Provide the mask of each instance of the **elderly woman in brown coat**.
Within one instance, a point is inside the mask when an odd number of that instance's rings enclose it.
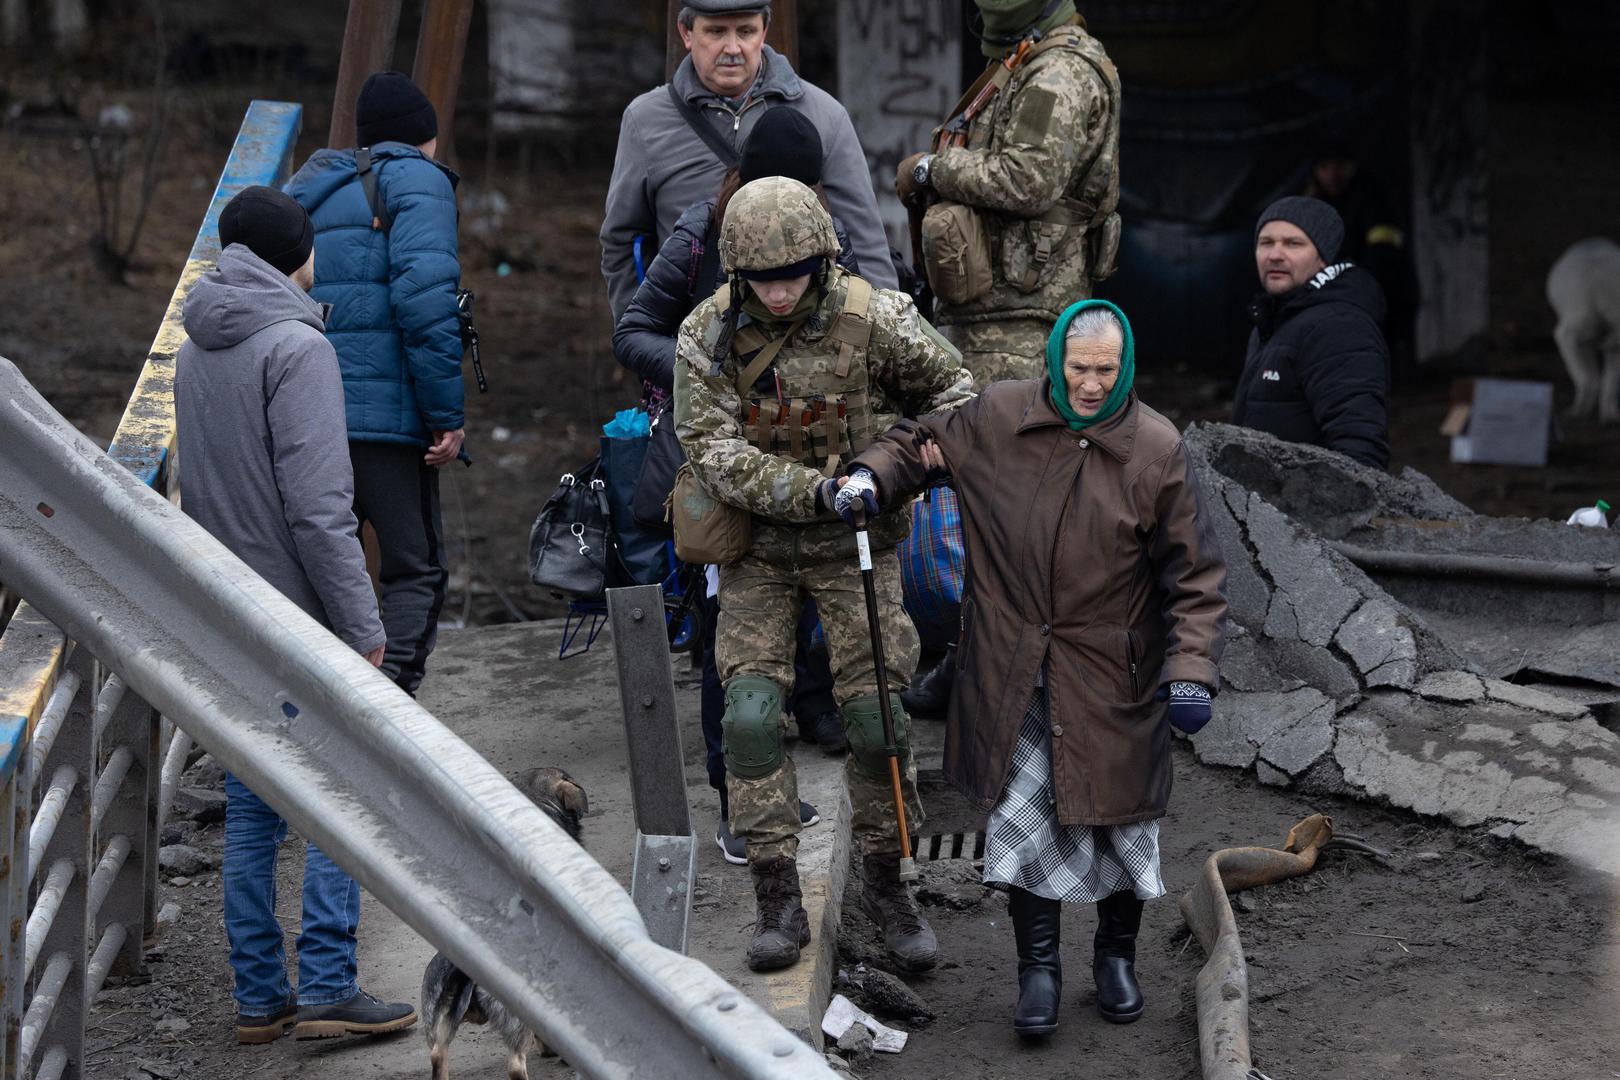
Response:
[[[844,511],[860,498],[871,513],[920,491],[941,456],[959,492],[968,556],[956,685],[948,718],[944,771],[988,812],[984,881],[1008,889],[1019,960],[1019,997],[1013,1025],[1021,1035],[1047,1035],[1057,1026],[1061,902],[1092,902],[1099,908],[1093,965],[1099,1010],[1108,1021],[1131,1022],[1143,1011],[1133,960],[1144,900],[1162,896],[1157,826],[1171,794],[1171,726],[1192,732],[1209,720],[1226,618],[1225,568],[1194,472],[1175,426],[1135,397],[1132,333],[1123,313],[1103,300],[1075,303],[1059,320],[1049,341],[1046,379],[995,383],[961,410],[900,423],[854,460],[834,499]]]

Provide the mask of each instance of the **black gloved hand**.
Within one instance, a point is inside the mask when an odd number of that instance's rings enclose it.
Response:
[[[1161,686],[1155,696],[1155,701],[1169,701],[1168,716],[1170,724],[1178,730],[1191,735],[1202,729],[1212,718],[1212,694],[1208,688],[1195,682],[1176,681]]]

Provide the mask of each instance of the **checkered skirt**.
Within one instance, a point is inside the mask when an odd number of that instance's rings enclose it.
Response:
[[[1094,902],[1120,891],[1130,890],[1143,900],[1161,897],[1166,891],[1161,877],[1157,821],[1114,826],[1060,825],[1052,789],[1049,709],[1045,688],[1036,689],[1019,731],[1010,778],[987,822],[983,880],[987,885],[1016,886],[1043,897],[1068,902]]]

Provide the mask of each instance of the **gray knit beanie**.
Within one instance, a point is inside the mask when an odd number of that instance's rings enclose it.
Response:
[[[1281,220],[1297,226],[1312,240],[1325,264],[1333,264],[1338,257],[1344,238],[1344,226],[1341,216],[1332,206],[1318,199],[1304,196],[1289,196],[1276,200],[1261,215],[1255,227],[1255,240],[1257,244],[1261,229],[1269,222]]]

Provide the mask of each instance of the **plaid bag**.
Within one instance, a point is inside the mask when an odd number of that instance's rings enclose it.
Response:
[[[904,606],[916,625],[924,648],[938,650],[957,640],[964,583],[965,550],[959,504],[954,489],[947,485],[931,489],[913,505],[913,523],[910,537],[897,549],[901,565]]]

